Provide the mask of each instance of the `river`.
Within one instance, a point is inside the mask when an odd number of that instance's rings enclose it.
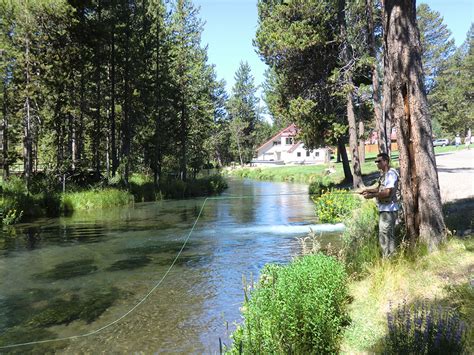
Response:
[[[9,348],[0,348],[0,352],[113,353],[215,353],[219,351],[219,337],[224,344],[229,344],[229,334],[241,320],[239,309],[243,299],[242,278],[257,279],[259,270],[268,262],[286,263],[301,252],[297,238],[305,235],[315,220],[313,203],[307,198],[307,185],[237,180],[229,182],[229,189],[218,199],[208,199],[184,249],[170,270],[200,211],[205,199],[195,199],[136,204],[135,206],[75,214],[70,217],[38,220],[33,223],[20,225],[16,236],[0,238],[0,346],[39,341],[46,342]],[[321,225],[312,228],[322,231],[324,240],[337,240],[337,233],[326,232],[333,227]]]

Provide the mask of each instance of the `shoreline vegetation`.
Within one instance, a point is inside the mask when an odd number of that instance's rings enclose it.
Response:
[[[302,254],[286,265],[265,265],[258,280],[253,287],[245,287],[244,301],[241,311],[243,319],[231,336],[234,344],[225,350],[230,354],[245,353],[309,352],[325,349],[340,353],[474,353],[474,289],[472,277],[474,266],[474,198],[444,204],[445,222],[451,234],[447,241],[436,252],[430,253],[425,245],[419,244],[410,250],[404,241],[404,230],[400,225],[397,229],[398,253],[390,259],[381,259],[377,234],[378,215],[375,203],[349,193],[341,185],[342,173],[337,171],[328,176],[321,173],[328,165],[323,165],[311,176],[309,167],[253,168],[230,174],[237,176],[278,181],[310,181],[309,192],[315,204],[315,213],[320,222],[333,223],[342,221],[347,226],[342,236],[342,245],[339,249],[325,244],[313,232],[301,240]],[[326,263],[334,263],[331,269],[344,269],[339,278],[318,276]],[[436,153],[454,151],[452,147],[436,148]],[[320,286],[314,283],[315,276],[319,281]],[[301,285],[313,285],[308,288]]]
[[[225,179],[220,175],[212,175],[185,182],[178,180],[163,181],[157,189],[151,178],[143,174],[135,174],[130,177],[128,187],[119,179],[115,181],[101,181],[88,184],[68,183],[66,191],[62,192],[57,180],[42,174],[34,178],[29,191],[25,187],[24,181],[18,177],[12,177],[7,181],[0,184],[2,191],[2,197],[0,203],[3,225],[12,225],[24,221],[28,221],[40,217],[53,217],[70,214],[76,211],[93,210],[127,205],[139,202],[147,202],[168,199],[181,199],[219,194],[228,187]]]
[[[377,211],[374,201],[361,200],[357,207],[341,215],[346,226],[342,236],[342,246],[339,250],[329,245],[324,245],[319,236],[312,234],[301,240],[303,255],[295,257],[293,261],[285,265],[266,264],[258,281],[253,287],[245,287],[244,303],[241,309],[243,321],[231,336],[234,342],[226,351],[231,354],[246,353],[282,353],[303,351],[310,354],[315,349],[329,349],[333,352],[346,354],[363,353],[472,353],[474,349],[474,288],[472,284],[472,271],[474,267],[474,239],[472,234],[461,237],[452,236],[435,252],[429,254],[426,246],[420,244],[410,250],[402,240],[404,230],[398,229],[399,245],[397,254],[389,259],[381,259],[377,235]],[[455,207],[451,204],[445,205],[446,224],[450,230],[472,228],[474,219],[474,199],[468,199]],[[331,270],[343,270],[338,278],[326,276],[321,271],[326,263],[332,264]],[[335,195],[335,191],[322,194]]]

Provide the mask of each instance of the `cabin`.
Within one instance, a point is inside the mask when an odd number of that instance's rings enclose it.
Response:
[[[263,144],[257,149],[257,157],[252,161],[252,165],[274,165],[297,164],[320,164],[328,161],[330,152],[329,148],[322,148],[311,150],[306,148],[302,142],[297,140],[296,137],[298,130],[295,124],[291,124],[291,125],[282,130]]]

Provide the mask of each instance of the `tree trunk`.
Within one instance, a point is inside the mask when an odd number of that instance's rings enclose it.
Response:
[[[385,68],[387,87],[389,89],[391,101],[389,107],[389,112],[397,127],[397,138],[400,156],[400,167],[404,213],[408,235],[412,244],[419,238],[429,246],[430,250],[434,249],[445,239],[446,229],[443,218],[442,207],[432,137],[432,131],[425,90],[423,86],[423,74],[422,70],[420,38],[416,22],[416,0],[384,0],[384,36],[386,55]]]
[[[353,170],[353,187],[356,188],[363,187],[364,185],[362,178],[360,162],[358,148],[359,150],[357,135],[357,128],[354,110],[352,96],[352,92],[348,92],[346,95],[347,115],[348,122],[349,126],[349,138],[351,154],[351,159]],[[351,78],[349,82],[352,82]]]
[[[339,138],[337,142],[338,144],[338,154],[341,158],[343,166],[344,176],[344,181],[350,183],[348,182],[353,182],[353,177],[350,168],[350,166],[345,146],[344,142],[342,138]]]
[[[351,66],[344,75],[344,86],[347,91],[346,98],[347,119],[349,128],[349,142],[351,153],[351,160],[353,168],[353,187],[358,188],[364,186],[362,178],[358,149],[358,141],[356,120],[354,110],[352,92],[353,94],[353,83],[351,70],[352,70]],[[345,8],[346,0],[339,0],[339,22],[341,34],[341,38],[345,41],[342,51],[342,56],[344,59],[344,65],[348,65],[352,60],[349,45],[346,40],[347,36],[345,13]]]
[[[187,121],[184,97],[181,97],[181,113],[180,136],[181,149],[180,166],[180,177],[182,181],[186,181],[187,177],[187,156],[186,152],[187,146]]]
[[[102,54],[101,43],[100,41],[96,47],[96,78],[95,78],[97,87],[96,98],[96,114],[94,135],[94,146],[95,150],[94,153],[95,167],[97,176],[100,176],[101,168],[101,161],[100,159],[101,155],[100,153],[101,149],[100,143],[102,139],[101,108],[102,101],[101,80],[101,68]],[[98,10],[97,8],[99,23],[101,23],[101,1],[99,0],[98,3]]]
[[[392,112],[390,107],[392,99],[391,97],[390,82],[389,78],[390,74],[388,71],[388,65],[389,61],[387,44],[385,40],[386,33],[385,22],[383,27],[384,35],[384,41],[383,45],[384,51],[383,59],[384,67],[384,77],[382,91],[382,115],[379,127],[378,128],[378,137],[379,151],[386,154],[391,155],[391,142]]]
[[[387,146],[385,130],[385,121],[383,117],[380,88],[380,79],[378,69],[378,65],[374,28],[373,5],[373,0],[367,0],[366,5],[368,36],[369,54],[375,60],[371,67],[372,77],[372,85],[374,108],[374,113],[376,126],[377,138],[379,148],[379,152],[387,152]]]
[[[25,111],[24,118],[23,126],[24,130],[23,152],[24,164],[24,176],[27,189],[29,189],[29,185],[32,173],[32,165],[33,161],[32,152],[32,128],[31,105],[29,91],[30,82],[31,78],[30,74],[30,56],[29,39],[27,38],[25,42],[25,63],[26,65],[25,69],[26,85],[26,96],[24,106]]]
[[[9,177],[9,170],[8,151],[9,147],[8,146],[9,135],[8,128],[8,93],[5,82],[4,84],[3,91],[3,103],[2,112],[3,118],[2,125],[1,130],[2,128],[2,158],[3,180],[6,181]]]
[[[361,164],[364,164],[365,162],[365,141],[364,136],[365,132],[364,121],[360,120],[359,123],[358,133],[359,149],[359,159]]]
[[[130,82],[131,78],[130,73],[130,64],[131,60],[130,55],[130,20],[127,20],[127,23],[125,31],[125,59],[124,82],[124,103],[122,131],[122,156],[124,167],[124,176],[123,176],[126,186],[128,186],[129,175],[130,169],[130,156],[131,140],[130,121],[131,107]]]
[[[111,43],[111,59],[110,80],[111,86],[110,91],[110,114],[109,118],[110,128],[110,143],[111,147],[110,149],[111,153],[112,169],[112,176],[114,177],[118,168],[117,150],[116,143],[116,126],[115,103],[115,46],[115,23],[112,24]]]
[[[164,135],[159,131],[164,130],[162,123],[161,111],[162,99],[162,92],[160,76],[161,70],[161,63],[160,59],[161,49],[161,40],[160,36],[161,32],[161,27],[157,25],[156,44],[156,52],[155,91],[155,110],[156,114],[155,123],[155,152],[152,163],[154,175],[154,186],[158,189],[161,180],[162,168],[161,168],[163,156],[161,139]]]

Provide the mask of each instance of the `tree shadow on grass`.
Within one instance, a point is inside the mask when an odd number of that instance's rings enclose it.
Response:
[[[451,285],[446,288],[447,297],[432,300],[422,299],[415,299],[411,304],[396,300],[386,318],[387,334],[368,350],[372,353],[395,354],[415,354],[419,353],[440,354],[473,353],[474,347],[473,331],[474,319],[474,289],[469,281],[456,285]],[[461,336],[462,341],[456,341],[456,338]]]
[[[474,228],[474,198],[469,198],[461,199],[446,203],[443,205],[443,209],[445,217],[445,222],[448,229],[452,231],[456,231],[458,235],[461,235],[470,228],[472,235],[472,231]]]

